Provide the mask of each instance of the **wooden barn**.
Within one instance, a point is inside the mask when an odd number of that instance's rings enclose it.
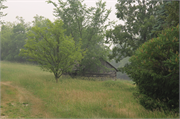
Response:
[[[116,78],[117,74],[117,72],[118,70],[108,62],[103,60],[100,60],[100,61],[103,66],[103,67],[96,66],[98,67],[96,67],[96,71],[89,71],[88,68],[84,68],[83,71],[84,72],[80,74],[76,73],[79,71],[75,69],[74,69],[73,73],[69,74],[72,76],[78,76],[93,77],[105,77]]]

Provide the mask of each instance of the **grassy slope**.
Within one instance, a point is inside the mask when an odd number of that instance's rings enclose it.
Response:
[[[162,112],[152,112],[146,110],[134,100],[132,94],[136,87],[129,81],[91,81],[85,80],[73,79],[66,77],[61,77],[61,81],[57,84],[55,82],[54,75],[48,72],[44,72],[37,66],[21,64],[17,63],[13,63],[1,61],[1,106],[2,111],[1,116],[7,116],[13,118],[23,117],[28,118],[36,118],[40,117],[47,118],[85,118],[167,118],[165,117],[172,118],[174,117],[171,115],[166,115]]]

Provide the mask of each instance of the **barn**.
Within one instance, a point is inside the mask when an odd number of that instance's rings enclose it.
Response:
[[[83,71],[84,72],[80,74],[76,73],[79,71],[76,69],[74,69],[73,73],[68,73],[69,75],[74,76],[78,76],[93,77],[105,77],[116,78],[118,70],[112,65],[108,62],[104,60],[100,60],[101,64],[103,67],[99,67],[99,66],[96,67],[96,71],[92,72],[94,71],[89,71],[88,68],[84,68]]]

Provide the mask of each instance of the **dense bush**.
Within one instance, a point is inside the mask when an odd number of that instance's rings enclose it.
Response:
[[[177,27],[173,27],[166,29],[160,34],[159,34],[157,38],[152,39],[146,42],[136,50],[136,53],[130,59],[130,64],[125,67],[124,69],[127,74],[131,77],[136,84],[138,88],[139,92],[139,96],[140,102],[145,108],[153,110],[154,109],[161,109],[166,110],[177,111],[178,113],[179,107],[179,24]]]

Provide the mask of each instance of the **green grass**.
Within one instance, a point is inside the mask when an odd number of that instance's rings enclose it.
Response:
[[[178,118],[178,115],[166,115],[162,112],[156,111],[152,112],[145,109],[133,98],[133,93],[136,89],[132,81],[120,80],[114,81],[110,80],[106,81],[102,81],[82,80],[81,78],[77,78],[73,79],[67,76],[62,76],[59,83],[55,83],[55,80],[53,74],[48,72],[44,72],[38,67],[34,65],[23,64],[1,61],[1,82],[11,82],[9,88],[6,86],[1,84],[1,97],[2,111],[1,115],[10,117],[15,118],[21,117],[26,118],[47,118],[45,117],[54,118]],[[23,101],[18,101],[18,95],[23,94],[25,96],[22,96]],[[10,108],[13,100],[15,111]],[[6,101],[8,99],[12,99],[12,97],[16,97],[17,99]],[[26,104],[30,104],[26,107],[22,107]],[[23,90],[24,92],[19,93],[17,92]]]

